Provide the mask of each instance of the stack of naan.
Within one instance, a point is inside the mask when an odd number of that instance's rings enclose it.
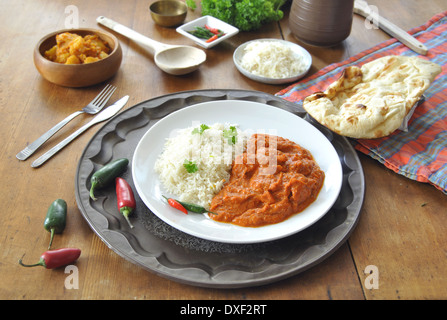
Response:
[[[360,67],[352,66],[345,68],[340,78],[328,86],[324,92],[317,92],[305,98],[303,105],[305,109],[315,120],[337,133],[344,136],[367,139],[387,136],[399,128],[404,119],[436,77],[442,71],[440,66],[422,58],[401,56],[386,56],[367,63]]]

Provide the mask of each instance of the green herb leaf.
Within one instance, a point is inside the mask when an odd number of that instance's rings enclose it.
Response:
[[[205,124],[201,124],[200,126],[200,130],[199,128],[194,128],[192,132],[192,134],[201,134],[206,130],[210,128],[210,127]]]
[[[183,165],[189,174],[190,173],[196,173],[194,172],[198,171],[198,167],[196,163],[192,161],[185,159]]]
[[[185,2],[188,7],[193,10],[194,10],[198,7],[197,6],[194,0],[186,0]]]
[[[284,15],[282,10],[279,9],[286,3],[286,0],[201,0],[202,14],[203,16],[210,15],[226,22],[238,28],[242,31],[250,31],[258,29],[263,25],[274,21],[278,21],[282,19]]]
[[[226,138],[229,144],[236,144],[237,138],[237,132],[236,127],[232,126],[230,126],[229,129],[227,129],[223,130],[223,137]]]

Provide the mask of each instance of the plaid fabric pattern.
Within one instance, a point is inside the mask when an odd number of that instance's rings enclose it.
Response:
[[[429,183],[447,194],[447,35],[447,11],[435,16],[422,26],[413,29],[409,33],[425,44],[429,51],[426,56],[419,57],[430,60],[442,66],[442,72],[424,93],[425,101],[418,106],[408,124],[408,132],[397,130],[388,137],[376,139],[351,139],[355,148],[377,160],[388,168],[406,177],[420,182]],[[344,68],[350,65],[361,65],[383,56],[390,55],[415,56],[419,55],[394,39],[390,39],[342,62],[329,65],[313,75],[280,91],[275,95],[286,100],[302,104],[302,100],[316,91],[324,91],[328,85],[337,79]]]

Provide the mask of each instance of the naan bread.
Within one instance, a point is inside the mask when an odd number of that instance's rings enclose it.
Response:
[[[356,66],[352,66],[345,68],[340,78],[330,85],[325,92],[317,92],[305,98],[303,105],[304,109],[317,121],[340,135],[356,138],[377,138],[389,135],[399,127],[407,114],[441,71],[441,67],[435,63],[416,57],[394,56],[386,56],[365,64],[360,68]]]

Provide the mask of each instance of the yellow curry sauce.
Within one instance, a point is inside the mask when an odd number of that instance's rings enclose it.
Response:
[[[210,211],[218,214],[209,216],[217,221],[230,223],[245,227],[258,227],[281,222],[302,211],[315,201],[323,185],[325,175],[313,158],[310,152],[292,141],[277,136],[261,134],[254,134],[248,142],[246,152],[236,157],[233,163],[230,179],[213,199],[210,207]]]

